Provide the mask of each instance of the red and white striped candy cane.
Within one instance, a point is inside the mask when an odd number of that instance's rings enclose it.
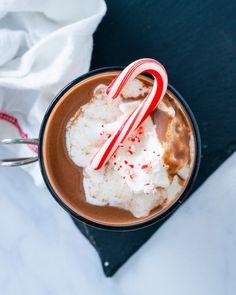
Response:
[[[133,62],[124,69],[111,83],[106,90],[107,95],[108,95],[114,99],[121,93],[122,89],[126,86],[128,82],[136,78],[139,74],[146,73],[151,74],[154,78],[154,83],[153,87],[151,91],[147,96],[141,103],[130,115],[112,135],[108,138],[95,155],[91,160],[90,164],[95,170],[99,169],[105,165],[110,158],[119,147],[134,130],[149,116],[163,97],[166,92],[168,84],[168,76],[164,67],[160,63],[153,59],[144,58]]]

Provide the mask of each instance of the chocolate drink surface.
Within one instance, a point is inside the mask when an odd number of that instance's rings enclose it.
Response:
[[[54,190],[65,204],[78,214],[87,219],[101,224],[119,226],[140,223],[154,217],[175,202],[184,190],[191,175],[195,159],[195,148],[191,123],[183,107],[173,94],[168,91],[153,113],[135,133],[124,144],[101,171],[95,171],[89,168],[89,161],[96,149],[106,138],[116,125],[126,117],[140,102],[145,97],[152,86],[152,80],[142,76],[135,80],[124,92],[119,99],[113,100],[105,95],[105,89],[118,73],[108,72],[88,78],[74,86],[62,97],[53,110],[48,120],[45,130],[43,149],[44,162],[47,175]]]

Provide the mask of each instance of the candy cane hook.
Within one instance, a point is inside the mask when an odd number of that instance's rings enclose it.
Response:
[[[151,91],[147,96],[141,103],[120,126],[104,143],[95,155],[91,160],[90,164],[95,170],[99,169],[104,166],[114,153],[118,149],[120,144],[124,142],[129,135],[133,133],[135,129],[141,125],[144,121],[152,112],[156,107],[158,103],[163,97],[166,92],[168,84],[168,76],[164,67],[160,63],[153,59],[145,58],[133,62],[124,69],[112,82],[107,88],[106,91],[107,95],[114,99],[121,93],[122,89],[126,86],[128,82],[136,78],[139,74],[146,73],[151,74],[154,78],[154,83],[153,87]]]

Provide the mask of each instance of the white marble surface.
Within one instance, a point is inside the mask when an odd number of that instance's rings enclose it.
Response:
[[[117,273],[113,278],[105,278],[103,274],[99,259],[94,249],[75,227],[67,214],[63,211],[46,190],[37,188],[30,177],[21,168],[0,168],[0,294],[8,295],[47,294],[71,294],[103,294],[124,295],[128,294],[197,295],[233,295],[236,291],[236,197],[236,153],[225,162],[208,180]],[[5,153],[0,149],[1,156]]]

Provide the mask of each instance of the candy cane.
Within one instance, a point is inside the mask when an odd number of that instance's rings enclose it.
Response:
[[[147,96],[141,103],[130,115],[112,135],[108,138],[95,155],[91,160],[90,164],[95,170],[99,169],[104,166],[114,153],[118,149],[120,144],[124,142],[128,136],[134,132],[137,127],[141,125],[144,121],[152,112],[156,107],[158,103],[163,97],[166,92],[168,83],[168,77],[165,69],[160,63],[153,59],[146,58],[135,61],[129,65],[117,76],[107,88],[106,91],[107,95],[114,99],[121,93],[122,89],[126,86],[128,82],[136,78],[139,74],[143,73],[147,73],[151,74],[154,78],[154,83],[153,87],[151,91]]]

